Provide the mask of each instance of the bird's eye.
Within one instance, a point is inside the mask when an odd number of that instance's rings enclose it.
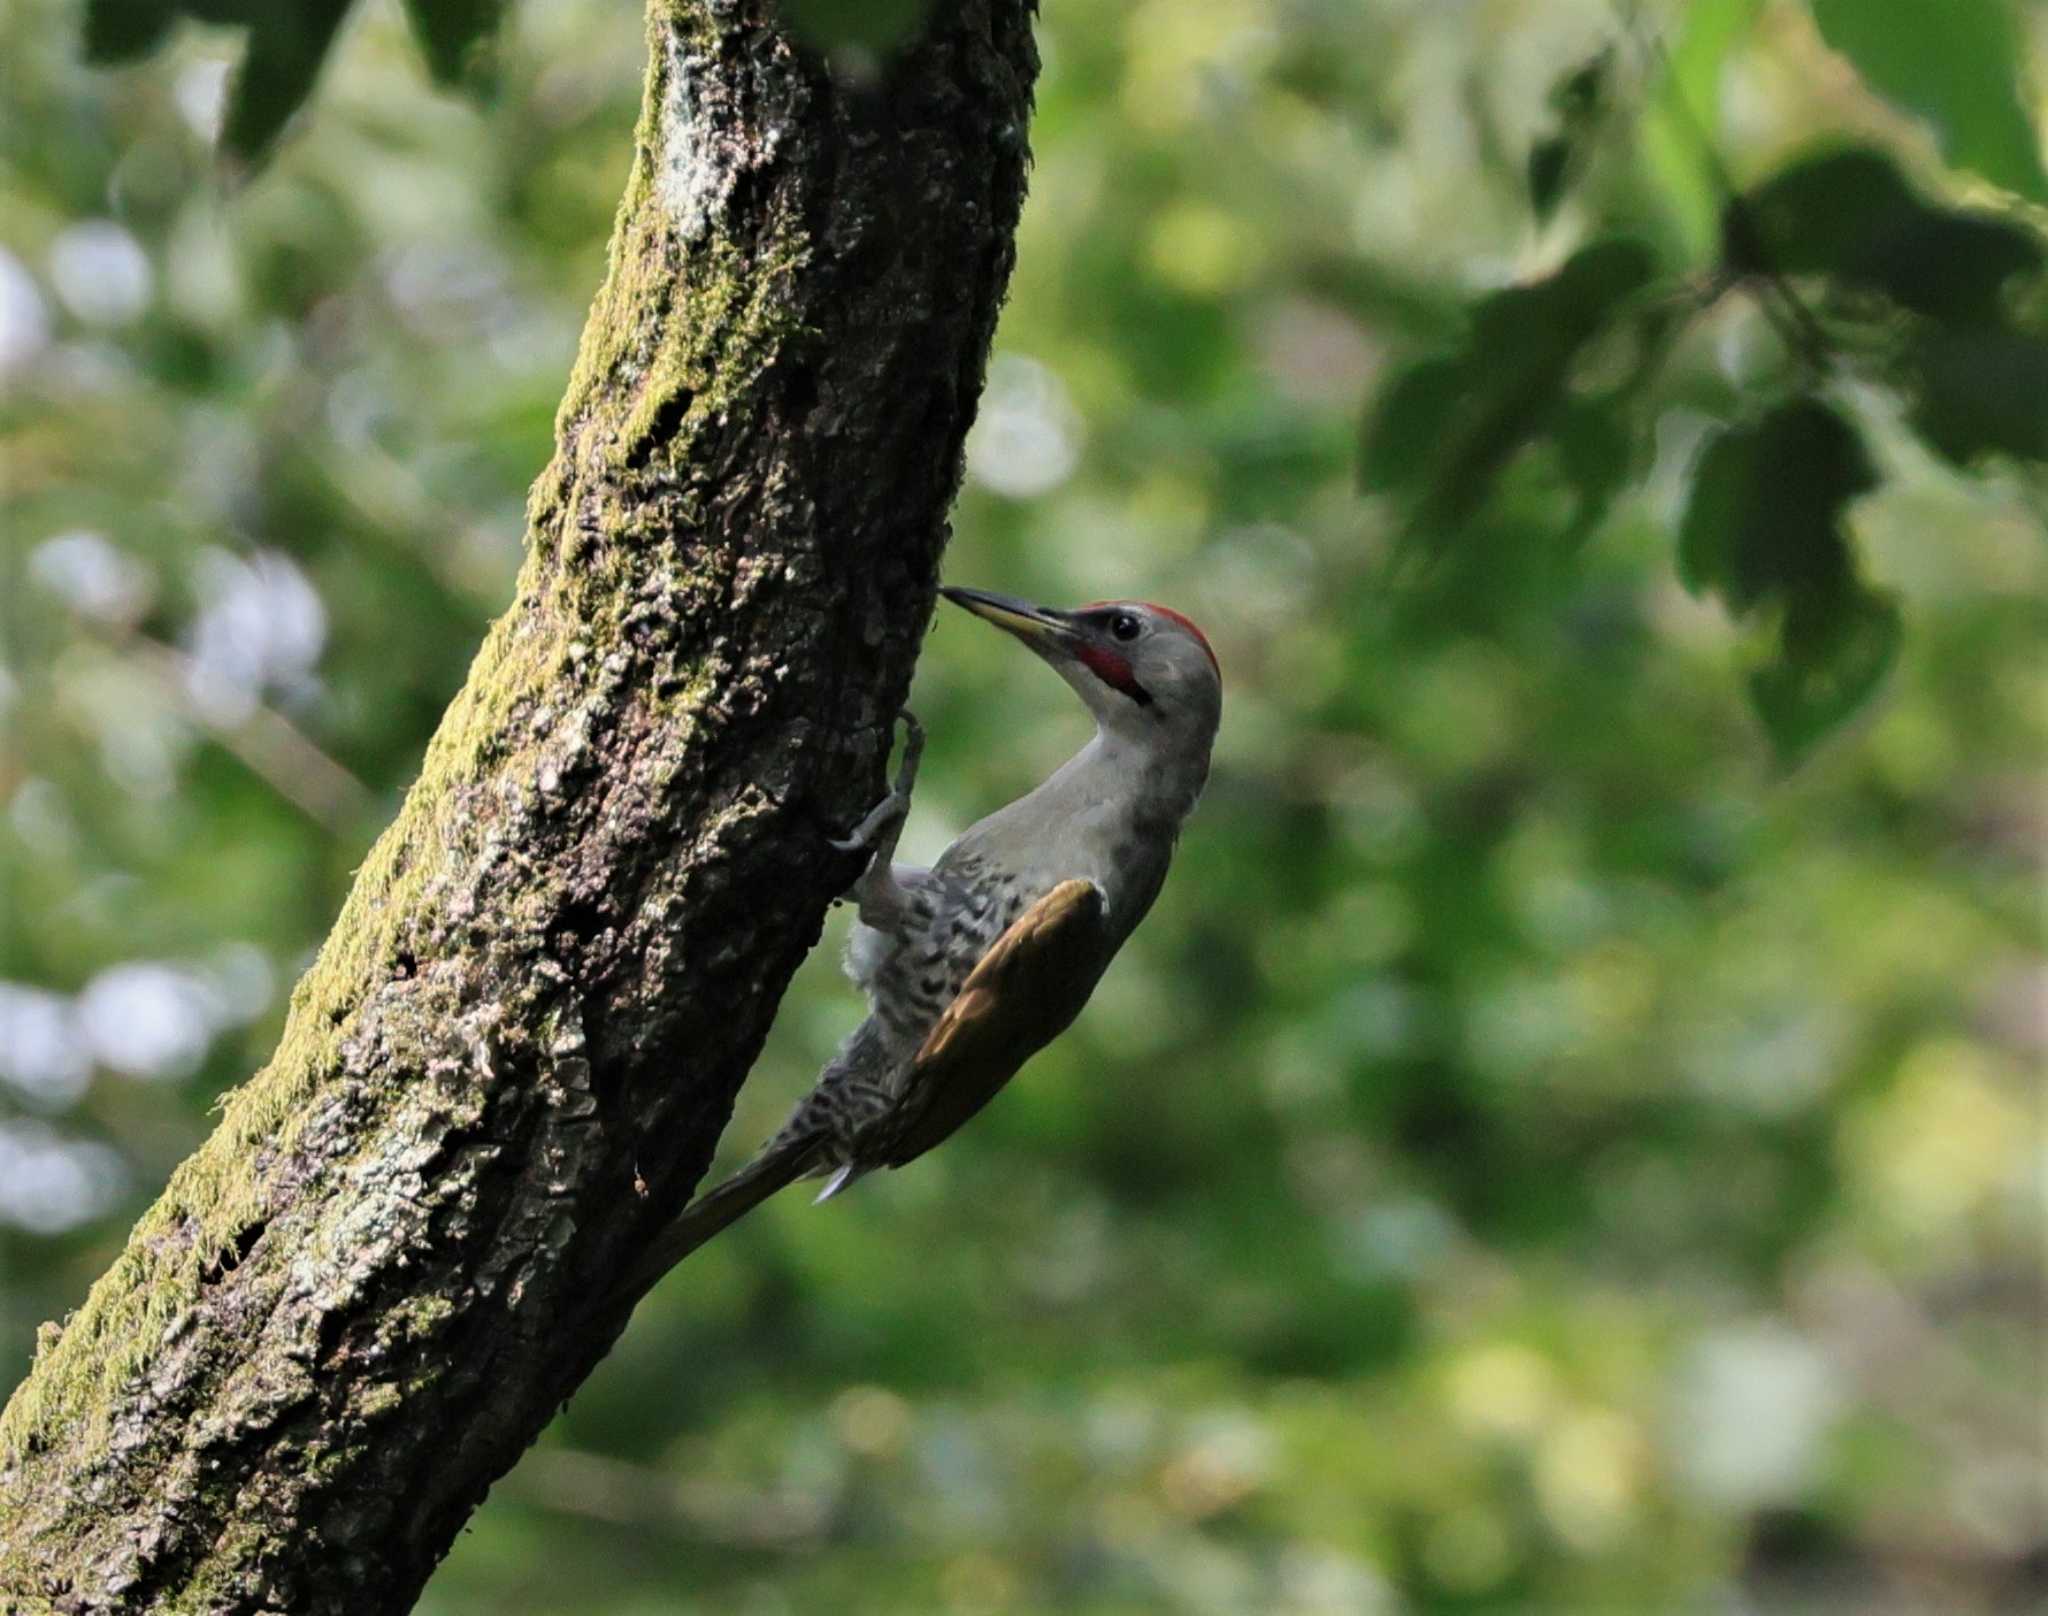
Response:
[[[1142,624],[1136,616],[1130,613],[1124,612],[1113,615],[1109,625],[1111,634],[1119,641],[1128,642],[1136,639],[1142,631]]]

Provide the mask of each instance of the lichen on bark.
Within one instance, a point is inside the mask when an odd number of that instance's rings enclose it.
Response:
[[[850,871],[824,838],[872,799],[930,602],[961,450],[1010,262],[1035,61],[1027,0],[968,0],[935,9],[927,33],[866,81],[846,82],[785,34],[768,0],[654,0],[643,111],[607,269],[558,418],[557,450],[529,501],[528,553],[512,606],[490,631],[397,819],[376,845],[292,1007],[274,1059],[229,1099],[216,1134],[182,1167],[75,1315],[46,1339],[0,1423],[0,1611],[330,1611],[405,1608],[476,1503],[608,1347],[620,1324],[588,1303],[685,1200],[701,1173],[782,990]]]

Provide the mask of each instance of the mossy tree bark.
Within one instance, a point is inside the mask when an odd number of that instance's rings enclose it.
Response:
[[[646,100],[609,264],[530,511],[529,552],[513,606],[491,631],[396,822],[372,851],[318,961],[295,992],[281,1046],[139,1224],[117,1263],[43,1349],[0,1423],[0,1610],[357,1612],[406,1609],[470,1512],[611,1344],[623,1320],[590,1308],[696,1185],[785,985],[854,862],[824,844],[880,793],[892,726],[930,610],[960,454],[1012,256],[1035,60],[1027,0],[947,0],[907,50],[856,84],[791,42],[769,0],[651,0]]]

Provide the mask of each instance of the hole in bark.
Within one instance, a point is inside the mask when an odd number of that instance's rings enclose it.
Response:
[[[799,363],[790,367],[784,393],[786,410],[791,424],[801,424],[815,406],[819,396],[818,378],[814,367],[808,364]]]
[[[604,910],[599,903],[588,899],[573,899],[564,903],[559,913],[554,938],[557,956],[566,961],[580,955],[584,948],[607,929],[608,924]]]
[[[418,963],[416,957],[410,950],[402,950],[398,955],[394,964],[393,974],[395,979],[407,980],[417,975]]]
[[[208,1284],[216,1283],[240,1267],[262,1236],[268,1225],[260,1221],[242,1229],[230,1245],[218,1251],[202,1270],[202,1280]]]
[[[686,389],[679,389],[659,405],[648,430],[634,443],[627,456],[625,464],[628,469],[638,469],[646,465],[656,447],[673,438],[679,430],[683,419],[694,399],[694,394]]]

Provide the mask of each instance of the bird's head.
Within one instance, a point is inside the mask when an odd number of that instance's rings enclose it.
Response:
[[[940,592],[957,605],[1011,633],[1055,668],[1090,708],[1104,732],[1151,746],[1198,747],[1204,760],[1221,716],[1221,670],[1204,634],[1189,619],[1168,608],[1140,601],[1098,602],[1066,612],[979,590],[947,587]]]

